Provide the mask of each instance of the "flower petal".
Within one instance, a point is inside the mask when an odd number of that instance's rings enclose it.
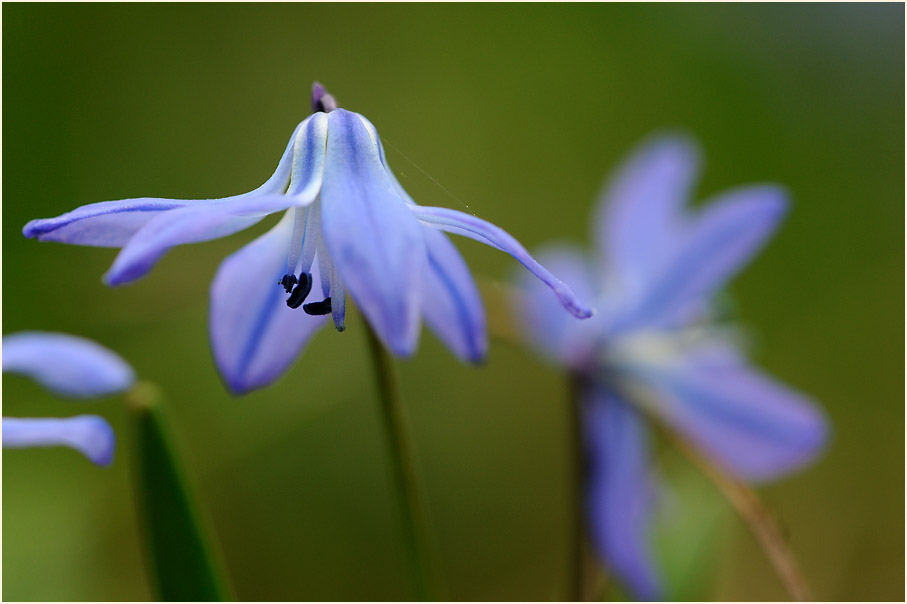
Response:
[[[88,204],[54,218],[32,220],[23,227],[23,234],[29,238],[35,238],[41,241],[53,241],[72,244],[102,247],[123,247],[134,234],[151,220],[163,212],[188,205],[210,203],[214,200],[184,200],[153,198],[135,198],[116,201],[110,201]]]
[[[636,290],[642,287],[666,258],[673,243],[682,218],[682,211],[698,175],[700,166],[700,153],[694,142],[680,134],[657,137],[640,145],[615,172],[598,203],[595,236],[603,265],[609,267],[609,272],[617,277],[623,286]]]
[[[654,498],[654,490],[649,468],[648,433],[639,412],[615,396],[596,385],[589,385],[584,388],[582,404],[589,462],[588,475],[588,513],[592,541],[608,567],[643,601],[660,600],[662,589],[648,541]]]
[[[146,224],[164,212],[180,207],[225,203],[254,196],[284,192],[291,174],[291,162],[297,135],[306,122],[302,122],[296,128],[274,174],[260,187],[248,193],[219,199],[197,200],[185,200],[154,198],[137,198],[88,204],[54,218],[33,220],[25,225],[22,233],[29,238],[36,238],[41,241],[54,241],[72,244],[106,247],[122,247]]]
[[[112,266],[104,276],[104,282],[111,286],[117,286],[137,280],[149,272],[161,257],[174,246],[205,241],[229,235],[249,227],[261,221],[268,214],[303,205],[299,198],[285,195],[271,195],[245,199],[227,204],[187,207],[166,212],[151,221],[136,234],[118,254]],[[289,252],[289,243],[284,251]]]
[[[421,290],[426,258],[420,226],[396,191],[380,160],[377,147],[364,123],[357,114],[338,109],[328,114],[329,126],[324,182],[321,193],[323,237],[334,265],[349,292],[384,344],[398,356],[413,354],[418,340]]]
[[[2,448],[45,447],[63,445],[78,450],[94,463],[100,466],[107,466],[112,462],[115,446],[115,435],[107,421],[97,415],[82,415],[64,419],[50,418],[2,418]]]
[[[286,260],[293,230],[293,212],[287,212],[281,221],[269,231],[224,260],[211,285],[209,326],[212,348],[217,368],[231,391],[239,395],[268,385],[282,375],[299,355],[306,342],[325,323],[325,317],[308,316],[300,309],[291,309],[286,304],[286,291],[278,284],[286,269]],[[319,279],[317,268],[313,266],[313,279]]]
[[[407,206],[418,219],[445,231],[465,236],[494,247],[512,256],[553,291],[564,308],[576,317],[582,319],[592,316],[593,311],[582,303],[569,287],[536,261],[518,241],[502,229],[488,222],[473,216],[445,208],[417,206]]]
[[[605,319],[601,307],[593,317],[585,321],[578,321],[564,311],[558,301],[548,293],[546,285],[525,271],[520,271],[517,280],[519,291],[514,303],[524,330],[537,350],[548,359],[577,371],[588,369],[595,360],[597,347],[603,334]],[[553,244],[538,250],[535,256],[547,267],[573,285],[581,299],[590,300],[596,299],[597,280],[583,253],[571,244]]]
[[[324,160],[324,142],[326,134],[326,123],[322,113],[304,121],[294,143],[294,156],[292,168],[292,180],[288,194],[271,194],[251,195],[225,203],[185,207],[164,213],[154,219],[133,236],[117,257],[104,279],[111,286],[127,283],[143,277],[169,249],[177,245],[205,241],[226,236],[254,225],[266,215],[293,207],[302,207],[311,204],[317,197],[321,183]]]
[[[73,398],[95,398],[112,394],[129,389],[135,378],[132,368],[117,355],[101,345],[86,339],[65,334],[38,332],[22,332],[2,337],[2,371],[26,375],[57,395]]]
[[[484,310],[480,296],[469,269],[456,249],[443,233],[431,227],[424,227],[423,231],[428,257],[429,268],[423,293],[424,297],[422,305],[423,315],[428,325],[456,356],[465,361],[477,363],[485,358],[488,346]]]
[[[772,186],[753,186],[725,193],[701,212],[685,230],[670,260],[664,266],[633,310],[621,323],[638,325],[643,323],[649,326],[670,326],[693,304],[709,298],[717,290],[758,251],[774,232],[786,210],[786,195],[782,189]]]
[[[746,479],[765,480],[796,470],[810,463],[821,451],[828,438],[828,424],[822,412],[806,397],[776,382],[749,366],[732,347],[717,344],[702,347],[673,362],[654,365],[640,372],[640,376],[657,392],[655,411],[729,469]]]

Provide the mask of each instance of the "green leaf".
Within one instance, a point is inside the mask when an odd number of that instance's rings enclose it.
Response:
[[[142,527],[151,583],[156,598],[163,601],[222,601],[227,599],[227,590],[206,531],[200,518],[181,468],[178,455],[169,437],[160,407],[161,395],[156,387],[147,383],[140,383],[127,395],[134,426],[134,485],[138,516]]]

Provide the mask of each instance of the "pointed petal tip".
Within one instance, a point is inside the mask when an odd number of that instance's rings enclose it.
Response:
[[[112,288],[127,284],[137,279],[133,278],[129,278],[129,276],[112,268],[101,277],[101,282],[108,287]]]
[[[96,465],[100,467],[109,467],[112,463],[114,458],[116,439],[115,434],[112,428],[106,421],[99,417],[96,417],[97,422],[95,428],[98,434],[98,438],[102,441],[103,445],[92,451],[84,451],[87,457]]]
[[[569,287],[565,286],[554,291],[562,306],[572,315],[578,319],[587,319],[592,317],[595,313],[595,309],[582,303]]]
[[[35,238],[37,234],[39,220],[31,220],[23,226],[22,231],[23,235],[27,238]]]
[[[268,386],[278,379],[281,374],[269,380],[253,379],[246,375],[240,374],[230,368],[224,366],[215,359],[215,364],[219,376],[225,388],[232,397],[237,398],[241,398],[249,394],[254,391]]]
[[[52,231],[54,226],[53,219],[33,219],[26,223],[22,228],[22,232],[25,237],[40,240],[38,241],[44,240],[49,231]]]
[[[410,342],[401,339],[401,340],[391,343],[386,343],[390,351],[398,358],[404,359],[412,357],[415,353],[418,347],[416,342]]]
[[[387,330],[380,330],[369,320],[369,328],[372,329],[383,346],[396,357],[402,359],[407,359],[414,356],[418,348],[419,333],[419,329],[414,330],[396,331],[388,334]]]
[[[230,395],[236,398],[242,397],[251,392],[254,388],[230,376],[226,376],[222,375],[223,382]]]
[[[484,366],[487,362],[488,352],[487,350],[478,350],[466,357],[464,360],[469,364],[476,367]]]

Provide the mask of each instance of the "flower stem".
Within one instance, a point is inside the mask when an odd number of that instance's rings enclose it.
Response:
[[[414,454],[410,439],[407,418],[402,403],[397,375],[392,358],[370,326],[366,323],[366,331],[374,367],[384,425],[391,451],[391,461],[394,485],[400,507],[407,561],[410,571],[415,599],[421,601],[432,599],[429,558],[429,547],[426,510],[419,486]]]
[[[662,426],[664,432],[672,443],[681,451],[713,482],[742,518],[759,543],[791,598],[796,601],[812,601],[812,595],[808,583],[803,575],[795,558],[772,515],[761,502],[753,490],[671,431],[668,427]]]
[[[160,408],[162,397],[160,390],[151,383],[138,383],[126,396],[128,408],[132,417],[134,438],[133,473],[137,512],[141,525],[152,587],[156,599],[163,601],[223,601],[232,599],[226,586],[218,557],[199,514],[181,467],[176,450],[170,440]]]
[[[583,431],[580,377],[570,376],[569,381],[569,399],[566,404],[569,410],[569,431],[568,438],[571,448],[569,476],[572,484],[570,485],[571,503],[569,511],[570,523],[569,565],[570,569],[569,588],[567,600],[577,602],[585,601],[585,568],[586,562],[585,549],[586,545],[585,500],[585,491],[586,457]]]

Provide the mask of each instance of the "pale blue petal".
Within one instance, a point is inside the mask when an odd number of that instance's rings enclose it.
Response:
[[[63,446],[68,446],[82,453],[94,463],[100,466],[107,466],[112,462],[115,446],[115,435],[107,421],[96,415],[83,415],[64,419],[50,418],[2,418],[2,448],[17,448]]]
[[[2,372],[16,373],[28,376],[57,395],[73,398],[95,398],[120,392],[129,388],[136,378],[130,366],[117,355],[101,345],[86,339],[66,334],[39,332],[21,332],[2,336]]]
[[[39,240],[100,247],[123,247],[133,235],[151,220],[166,211],[190,205],[211,203],[212,200],[185,200],[150,198],[136,198],[117,201],[108,201],[88,204],[54,218],[33,220],[27,223],[23,229],[23,234],[29,238],[35,238]]]
[[[658,393],[655,411],[677,429],[730,470],[747,479],[764,480],[782,475],[807,465],[819,455],[827,441],[829,427],[825,417],[809,398],[778,383],[748,365],[732,348],[720,344],[702,347],[672,362],[640,369],[640,376]]]
[[[660,600],[662,589],[649,544],[649,530],[652,518],[654,499],[654,488],[649,468],[648,433],[640,413],[609,392],[595,385],[587,385],[582,400],[588,456],[588,515],[592,541],[609,570],[631,589],[637,598],[645,601]]]
[[[682,135],[660,136],[639,146],[615,172],[599,201],[593,225],[602,263],[623,286],[638,292],[668,256],[681,223],[683,207],[688,200],[700,169],[700,153],[694,142]]]
[[[502,229],[488,222],[468,214],[444,208],[416,206],[410,205],[409,208],[418,219],[428,224],[434,225],[442,230],[468,237],[496,248],[512,256],[553,291],[564,308],[576,317],[583,319],[592,316],[593,310],[585,305],[573,292],[569,286],[556,277],[547,269],[536,261],[518,241]]]
[[[83,206],[54,218],[33,220],[24,226],[23,231],[24,236],[42,241],[53,241],[73,244],[103,247],[122,247],[147,223],[167,210],[189,206],[225,203],[251,196],[284,192],[290,178],[292,157],[298,133],[306,122],[302,122],[295,130],[274,174],[260,187],[248,193],[219,199],[197,200],[184,200],[153,198],[140,198],[100,202]]]
[[[302,124],[293,142],[292,180],[286,195],[280,193],[251,195],[225,203],[211,204],[195,207],[187,207],[166,212],[151,221],[130,239],[129,243],[123,248],[105,277],[105,281],[112,286],[127,283],[143,277],[169,249],[177,245],[205,241],[226,236],[254,225],[266,215],[293,207],[304,207],[315,201],[321,185],[324,161],[324,145],[326,134],[326,124],[322,115],[310,117]]]
[[[161,257],[174,246],[204,241],[226,236],[256,224],[269,214],[304,205],[307,200],[290,195],[270,195],[248,198],[222,205],[202,207],[186,207],[161,214],[138,232],[120,252],[103,280],[110,286],[117,286],[137,280],[149,272]],[[285,249],[284,261],[290,248],[288,243]]]
[[[377,145],[358,114],[339,109],[328,114],[329,126],[324,182],[321,193],[323,237],[332,261],[348,291],[385,345],[398,356],[408,356],[415,351],[419,334],[420,300],[426,265],[426,257],[420,225],[396,191],[380,160]]]
[[[452,352],[462,360],[477,363],[485,358],[488,346],[484,310],[480,296],[469,269],[456,249],[443,233],[431,227],[423,227],[423,233],[428,254],[429,268],[423,294],[423,315],[427,324]]]
[[[231,391],[238,395],[268,385],[282,375],[299,355],[307,341],[325,322],[325,317],[308,316],[301,308],[291,309],[286,304],[287,294],[279,282],[286,271],[286,261],[293,230],[292,212],[288,212],[275,227],[224,260],[211,285],[209,323],[212,348],[218,370]],[[317,268],[313,266],[313,279],[319,279]]]
[[[633,310],[621,323],[626,325],[669,326],[693,304],[708,299],[760,249],[776,229],[786,210],[786,195],[782,189],[772,186],[752,186],[723,194],[698,215],[684,231],[670,261],[666,263]]]
[[[605,328],[605,316],[600,310],[588,320],[578,321],[571,315],[565,312],[557,299],[550,295],[547,286],[527,272],[521,270],[516,280],[519,286],[515,307],[524,330],[530,341],[540,353],[554,362],[578,371],[589,369],[594,364]],[[540,249],[535,255],[541,263],[573,286],[578,296],[584,300],[595,300],[598,281],[582,252],[573,245],[557,244]]]

